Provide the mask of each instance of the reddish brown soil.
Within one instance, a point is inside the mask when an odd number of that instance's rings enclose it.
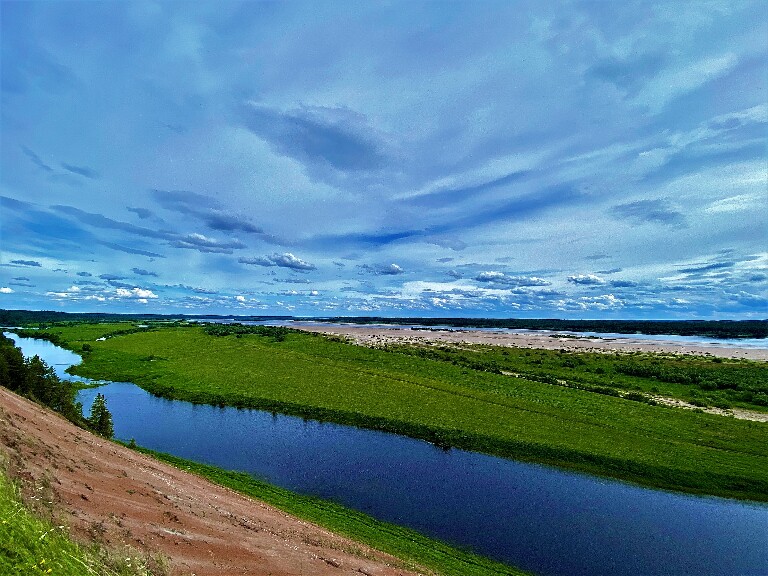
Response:
[[[0,459],[4,460],[11,475],[21,481],[28,496],[36,495],[38,506],[42,504],[60,522],[62,517],[77,539],[87,541],[97,540],[109,547],[131,546],[151,556],[162,555],[167,559],[172,575],[322,575],[365,574],[373,576],[412,575],[416,573],[397,568],[397,560],[279,511],[261,502],[248,498],[81,430],[57,415],[0,387]]]

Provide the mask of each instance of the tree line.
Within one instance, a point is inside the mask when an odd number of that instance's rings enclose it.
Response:
[[[20,349],[15,346],[13,341],[0,333],[0,385],[18,394],[50,408],[78,426],[88,429],[108,438],[113,437],[113,426],[112,417],[106,405],[106,399],[102,394],[98,394],[92,406],[88,417],[83,416],[83,405],[76,400],[78,388],[71,382],[60,379],[51,368],[38,356],[25,358]]]

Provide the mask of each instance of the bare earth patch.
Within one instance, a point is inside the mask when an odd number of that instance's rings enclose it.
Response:
[[[277,576],[366,574],[372,576],[415,575],[401,568],[398,560],[286,514],[264,503],[251,499],[81,430],[57,415],[0,387],[0,451],[12,477],[21,480],[27,495],[38,499],[59,522],[63,519],[78,540],[96,540],[112,547],[127,545],[153,556],[160,554],[167,558],[173,575],[270,575]]]

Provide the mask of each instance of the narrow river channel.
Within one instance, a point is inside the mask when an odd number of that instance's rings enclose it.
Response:
[[[133,438],[139,445],[228,469],[241,470],[285,488],[330,499],[383,520],[403,525],[544,576],[672,575],[723,576],[768,574],[768,506],[658,491],[593,477],[459,450],[445,451],[423,442],[390,434],[249,410],[203,406],[157,398],[130,383],[113,383],[79,393],[86,413],[97,391],[105,395],[114,420],[116,438],[127,441]],[[37,354],[65,378],[64,368],[81,360],[78,356],[44,341],[20,338],[10,334],[27,357]]]

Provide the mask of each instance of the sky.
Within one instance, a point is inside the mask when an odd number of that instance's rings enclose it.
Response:
[[[725,319],[768,318],[768,3],[763,1],[466,1],[334,2],[1,2],[0,308],[92,312],[249,315]]]

